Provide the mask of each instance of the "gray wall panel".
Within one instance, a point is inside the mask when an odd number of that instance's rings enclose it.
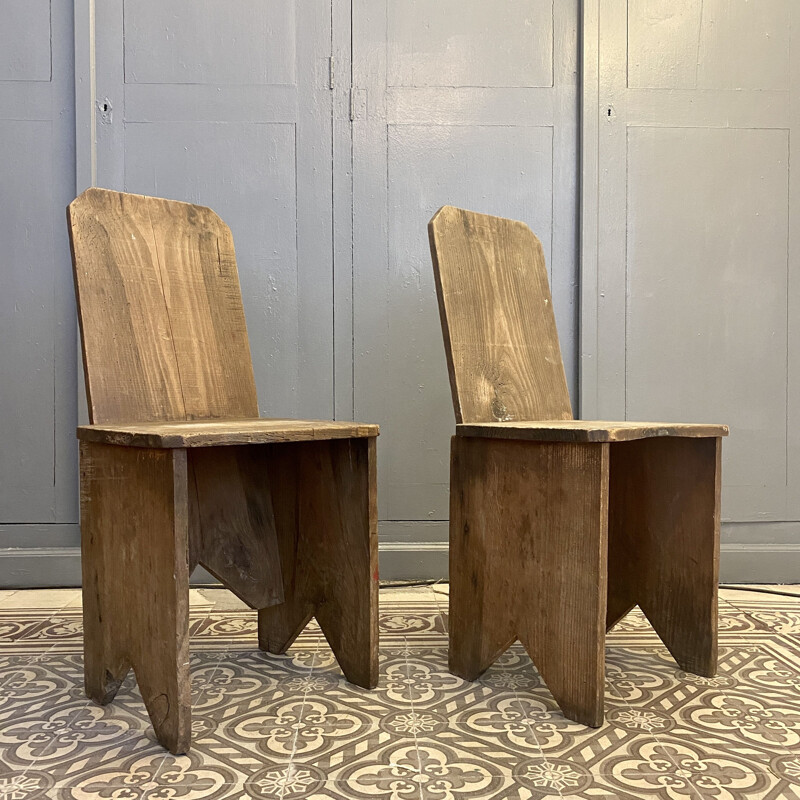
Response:
[[[3,421],[3,457],[0,461],[0,505],[5,522],[36,522],[51,519],[53,514],[54,455],[53,439],[54,405],[54,332],[53,316],[55,260],[49,187],[53,176],[53,162],[50,154],[53,148],[52,127],[50,121],[20,121],[0,120],[0,151],[15,155],[3,163],[3,185],[14,187],[14,202],[6,202],[0,220],[0,239],[3,243],[3,289],[0,293],[0,372],[0,417]]]
[[[75,314],[64,207],[75,195],[75,156],[72,4],[10,0],[0,4],[0,149],[5,156],[0,162],[0,179],[4,200],[0,226],[0,413],[3,443],[0,459],[0,586],[22,580],[53,582],[61,559],[51,559],[39,575],[35,568],[43,564],[34,558],[23,572],[14,569],[21,548],[59,550],[64,545],[74,546],[77,509],[76,383]]]
[[[628,27],[629,47],[628,88],[713,89],[752,89],[785,90],[789,88],[790,0],[761,0],[754,2],[739,0],[676,0],[666,3],[661,0],[637,0],[628,3]]]
[[[502,3],[466,3],[462,0],[388,0],[388,85],[405,87],[460,86],[501,87],[548,87],[553,85],[553,0],[514,0]]]
[[[27,82],[40,81],[49,82],[51,78],[51,0],[4,0],[0,13],[0,81],[18,81]],[[63,36],[63,31],[59,29],[55,33]]]
[[[629,419],[700,421],[725,420],[733,430],[724,446],[723,472],[728,492],[757,480],[768,485],[786,482],[787,278],[788,224],[786,205],[788,186],[788,131],[778,130],[631,128],[628,135],[627,253],[627,311],[626,414]]]
[[[800,353],[797,242],[800,178],[791,168],[793,142],[800,127],[800,48],[792,47],[791,36],[800,24],[800,5],[785,0],[752,3],[745,0],[685,0],[669,4],[616,0],[590,1],[585,19],[584,63],[598,65],[584,91],[584,147],[597,158],[585,160],[583,195],[583,305],[582,414],[589,417],[713,419],[731,424],[731,434],[723,446],[723,521],[780,525],[800,518],[800,449],[797,360]],[[757,542],[753,542],[753,559],[774,557]],[[748,544],[736,542],[737,559]]]
[[[124,4],[125,83],[186,84],[295,84],[295,0],[227,0],[223,3],[210,0],[126,0]]]

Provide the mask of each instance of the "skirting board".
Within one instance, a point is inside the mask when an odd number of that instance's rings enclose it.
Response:
[[[0,549],[0,588],[77,587],[81,583],[80,550],[77,546],[52,548],[12,548]],[[722,544],[720,579],[721,583],[800,583],[800,543],[780,544]],[[427,580],[446,579],[448,572],[448,550],[446,542],[382,542],[379,547],[381,580]],[[192,584],[217,584],[216,580],[199,567],[192,576]]]

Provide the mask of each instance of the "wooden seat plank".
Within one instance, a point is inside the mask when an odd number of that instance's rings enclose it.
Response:
[[[624,421],[618,422],[579,420],[533,421],[489,423],[468,423],[456,425],[457,436],[529,440],[535,441],[584,442],[618,442],[657,437],[689,437],[694,438],[727,436],[729,431],[727,425],[698,423],[671,423]]]
[[[342,421],[264,419],[245,419],[241,420],[208,420],[185,422],[124,425],[87,425],[78,427],[78,436],[81,440],[136,447],[156,448],[183,448],[275,443],[354,438],[373,437],[379,434],[379,426]]]

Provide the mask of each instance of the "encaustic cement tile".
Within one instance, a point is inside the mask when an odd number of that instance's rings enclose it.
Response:
[[[418,800],[551,797],[692,800],[709,797],[719,800],[800,798],[800,645],[794,600],[721,602],[719,675],[706,679],[681,671],[639,612],[631,614],[610,634],[607,655],[606,720],[594,730],[565,719],[524,650],[516,644],[474,683],[450,675],[447,662],[446,597],[427,591],[402,590],[381,605],[380,685],[370,692],[347,683],[317,625],[310,626],[285,656],[272,656],[257,650],[257,615],[250,610],[204,607],[192,615],[193,748],[185,757],[169,756],[156,742],[132,672],[111,705],[101,708],[83,698],[80,609],[0,609],[0,631],[7,630],[0,656],[0,798],[23,800],[46,797],[104,800],[110,797],[182,800],[205,798],[387,798]]]

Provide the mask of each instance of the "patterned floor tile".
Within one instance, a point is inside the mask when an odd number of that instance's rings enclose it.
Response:
[[[740,593],[720,600],[720,670],[713,679],[682,672],[637,608],[610,633],[607,650],[606,719],[600,729],[587,728],[564,718],[524,649],[517,643],[475,682],[464,681],[448,672],[447,596],[442,587],[382,591],[379,686],[368,692],[346,682],[318,625],[311,624],[285,656],[274,656],[257,650],[257,614],[229,596],[197,596],[190,615],[192,639],[193,748],[186,756],[172,757],[157,744],[132,671],[109,706],[97,707],[82,695],[81,610],[62,593],[45,595],[29,608],[18,596],[12,609],[0,603],[0,799],[27,800],[44,797],[90,800],[198,800],[202,798],[394,798],[398,800],[534,799],[549,797],[689,800],[800,799],[800,613],[795,600]]]
[[[13,609],[36,610],[40,612],[61,610],[79,598],[81,594],[79,589],[41,589],[37,590],[16,590],[4,598],[0,607],[4,610]]]

